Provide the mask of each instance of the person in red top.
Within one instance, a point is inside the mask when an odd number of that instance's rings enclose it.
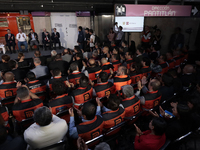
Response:
[[[135,139],[134,148],[136,150],[158,150],[165,144],[166,140],[165,132],[167,127],[167,123],[162,118],[154,117],[149,124],[149,128],[151,129],[143,132],[141,132],[141,130],[134,124],[136,128],[136,132],[137,132]]]
[[[124,66],[120,66],[118,69],[117,74],[114,78],[114,83],[116,91],[120,91],[122,86],[127,85],[127,84],[130,85],[132,81],[131,80],[129,76],[127,74],[127,68]]]
[[[146,48],[149,48],[150,45],[149,45],[151,38],[151,33],[149,29],[149,26],[145,26],[144,31],[142,33],[142,40],[141,38],[142,42],[142,46]]]
[[[14,81],[14,74],[11,72],[6,72],[3,77],[4,81],[0,86],[0,97],[3,98],[14,96],[16,95],[17,88],[16,87],[17,83],[18,82]]]
[[[111,61],[114,68],[114,72],[116,72],[117,71],[119,66],[121,66],[121,62],[118,60],[120,59],[118,54],[113,54],[111,58]]]
[[[79,79],[83,76],[85,76],[85,74],[80,72],[78,66],[79,65],[75,62],[74,62],[70,64],[70,69],[72,72],[69,76],[68,74],[68,79],[71,84],[72,82],[75,86],[78,85],[79,85]]]
[[[16,98],[15,99],[14,105],[12,109],[13,115],[17,121],[22,121],[24,119],[31,118],[33,115],[34,114],[34,110],[38,108],[43,106],[42,100],[40,100],[38,96],[34,94],[30,91],[29,90],[27,86],[23,85],[22,86],[18,85],[17,94]]]

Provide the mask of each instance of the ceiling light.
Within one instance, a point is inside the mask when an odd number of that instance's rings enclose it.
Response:
[[[42,7],[43,7],[43,5],[39,6]]]

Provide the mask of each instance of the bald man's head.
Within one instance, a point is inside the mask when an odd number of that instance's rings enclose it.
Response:
[[[186,65],[183,69],[183,73],[185,74],[192,73],[194,72],[194,67],[191,65],[190,64]]]
[[[5,82],[9,82],[14,81],[14,74],[11,72],[6,72],[4,75]]]
[[[150,81],[148,87],[150,92],[151,91],[157,91],[160,87],[161,84],[160,81],[156,80],[158,79],[153,79],[151,80]]]
[[[95,65],[95,59],[91,58],[90,60],[89,58],[89,63],[90,67],[94,67]]]
[[[122,75],[126,75],[127,73],[127,68],[124,66],[120,66],[117,71],[117,75],[119,76]]]
[[[108,62],[106,58],[102,58],[101,61],[102,65]]]

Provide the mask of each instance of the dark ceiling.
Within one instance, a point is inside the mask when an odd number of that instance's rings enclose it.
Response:
[[[21,10],[36,11],[60,11],[64,12],[75,11],[95,11],[95,13],[113,13],[114,11],[114,4],[135,4],[135,0],[0,0],[0,11],[17,11]],[[159,4],[163,5],[170,4],[179,4],[179,5],[183,3],[187,5],[187,4],[191,4],[191,0],[136,0],[138,4]],[[192,3],[198,3],[200,0],[193,0]]]

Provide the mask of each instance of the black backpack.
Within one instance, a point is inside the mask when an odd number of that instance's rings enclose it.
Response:
[[[94,43],[100,43],[102,41],[100,39],[96,34],[95,37]]]

